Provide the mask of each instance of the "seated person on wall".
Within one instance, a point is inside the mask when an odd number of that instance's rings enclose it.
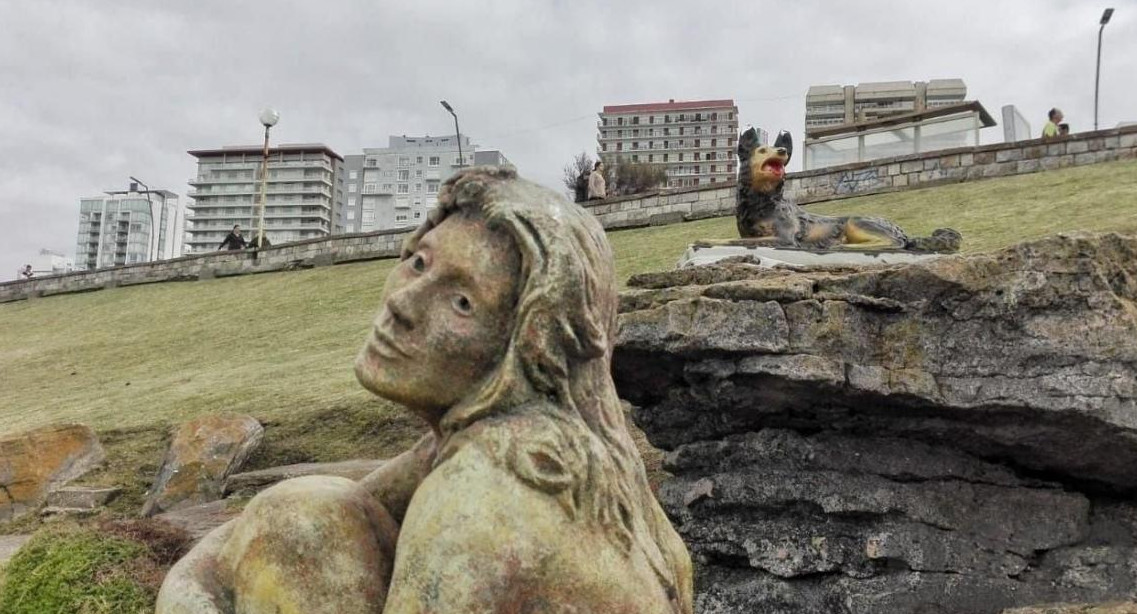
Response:
[[[1045,139],[1051,139],[1064,135],[1061,128],[1064,116],[1061,110],[1057,108],[1052,108],[1048,113],[1048,120],[1044,125],[1041,136]],[[1068,124],[1065,134],[1069,133]]]
[[[612,257],[603,229],[587,212],[549,190],[517,178],[511,170],[484,167],[465,170],[447,181],[427,222],[407,241],[401,263],[389,274],[375,323],[355,363],[357,379],[372,392],[404,405],[431,427],[418,444],[359,482],[333,477],[304,477],[282,482],[252,499],[239,517],[211,533],[169,572],[159,596],[158,613],[601,612],[686,613],[692,610],[692,574],[688,552],[648,487],[642,461],[628,433],[609,370],[618,308]]]

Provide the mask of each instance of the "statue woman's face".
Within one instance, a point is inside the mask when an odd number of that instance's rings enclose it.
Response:
[[[500,361],[509,341],[520,268],[518,252],[510,236],[489,230],[482,219],[452,214],[420,239],[416,251],[390,273],[371,333],[356,359],[355,370],[360,384],[378,395],[405,405],[435,425],[445,411],[476,389],[478,385]]]

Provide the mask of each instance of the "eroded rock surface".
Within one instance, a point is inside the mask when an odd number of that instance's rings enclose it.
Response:
[[[1137,592],[1137,332],[1137,237],[1058,236],[983,255],[947,257],[928,263],[871,269],[764,270],[744,264],[702,267],[634,278],[624,295],[614,367],[621,395],[637,405],[636,420],[654,444],[668,450],[665,468],[676,476],[659,494],[698,561],[698,612],[989,612],[1040,603],[1130,601]]]
[[[142,515],[148,516],[218,500],[222,498],[225,479],[240,468],[247,458],[259,445],[263,437],[264,429],[258,421],[249,416],[221,416],[215,415],[194,419],[180,426],[173,439],[143,508]]]
[[[50,491],[88,472],[105,458],[105,453],[93,431],[85,425],[72,424],[48,426],[0,439],[0,523],[33,510],[42,504]]]

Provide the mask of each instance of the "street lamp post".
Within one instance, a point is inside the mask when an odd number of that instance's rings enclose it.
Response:
[[[1100,78],[1101,49],[1102,45],[1102,35],[1105,25],[1109,23],[1114,10],[1113,8],[1106,8],[1101,16],[1100,23],[1097,50],[1097,59],[1095,75],[1094,112],[1094,131],[1098,130],[1098,98]]]
[[[142,186],[148,203],[148,207],[151,215],[150,226],[150,234],[148,244],[148,251],[147,258],[152,261],[158,259],[156,253],[158,240],[155,235],[155,230],[157,226],[157,222],[151,197],[150,190],[147,184],[132,176],[128,178],[133,182],[130,188],[130,192],[136,192],[138,185]]]
[[[265,209],[266,205],[267,176],[269,151],[269,143],[270,129],[279,121],[279,113],[271,108],[266,108],[259,114],[259,120],[265,129],[262,162],[260,172],[261,176],[259,194],[259,213],[257,243],[257,250],[261,249],[264,244]]]
[[[454,118],[455,124],[456,136],[458,141],[459,163],[459,169],[464,165],[464,158],[462,152],[462,147],[461,138],[457,116],[452,107],[443,99],[440,103]]]

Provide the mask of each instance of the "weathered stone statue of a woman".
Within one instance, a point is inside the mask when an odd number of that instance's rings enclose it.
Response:
[[[555,612],[654,613],[691,612],[692,576],[689,554],[648,488],[641,459],[629,436],[609,372],[617,303],[611,252],[600,225],[578,206],[505,170],[482,168],[465,171],[445,182],[436,211],[408,242],[399,265],[390,273],[375,324],[355,363],[358,380],[372,392],[402,404],[426,420],[432,430],[417,445],[360,482],[330,477],[299,478],[281,483],[255,497],[238,518],[212,532],[170,571],[158,598],[159,613]]]

